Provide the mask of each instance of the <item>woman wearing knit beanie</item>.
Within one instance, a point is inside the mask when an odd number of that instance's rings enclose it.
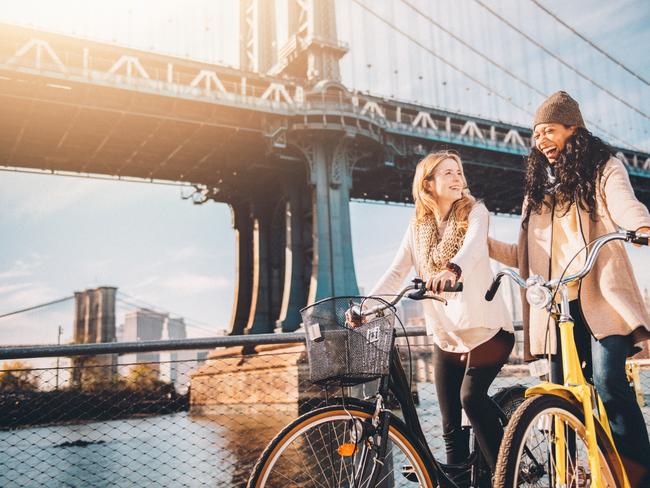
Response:
[[[495,302],[485,302],[483,296],[493,277],[489,262],[487,242],[489,212],[483,204],[475,201],[468,189],[459,155],[451,152],[440,152],[427,155],[417,166],[413,183],[415,213],[393,262],[371,292],[371,296],[395,294],[413,268],[427,283],[427,289],[440,292],[448,280],[452,286],[460,279],[464,287],[462,293],[444,293],[448,306],[431,300],[423,301],[427,331],[434,343],[435,382],[442,418],[443,433],[448,464],[464,463],[469,455],[469,441],[461,426],[461,407],[465,410],[487,463],[494,470],[499,447],[503,434],[496,408],[488,396],[488,389],[508,358],[514,343],[512,322],[502,297],[497,295]]]
[[[547,98],[536,112],[533,124],[534,145],[528,157],[522,219],[518,243],[510,245],[490,239],[490,256],[506,265],[519,268],[522,276],[540,275],[546,279],[558,278],[567,267],[567,275],[579,271],[585,263],[586,250],[579,252],[585,244],[603,235],[620,229],[650,231],[650,214],[645,206],[636,199],[624,165],[601,140],[587,130],[577,102],[561,90]],[[605,405],[616,444],[633,486],[650,486],[650,447],[645,421],[626,378],[625,360],[638,350],[635,345],[650,338],[650,319],[634,277],[632,266],[622,243],[618,241],[604,246],[592,271],[582,280],[569,287],[570,311],[575,324],[574,331],[579,355],[584,365],[585,377],[593,382]],[[532,360],[545,354],[547,345],[552,355],[551,381],[564,383],[557,328],[552,328],[547,342],[547,314],[544,310],[531,309],[524,299],[524,345],[526,360]]]

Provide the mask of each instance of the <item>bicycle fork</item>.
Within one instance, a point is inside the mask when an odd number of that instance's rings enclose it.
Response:
[[[613,445],[613,439],[604,407],[601,400],[595,393],[592,386],[587,383],[584,377],[577,352],[573,330],[574,324],[569,316],[562,316],[560,320],[559,328],[563,353],[562,357],[565,385],[563,389],[568,390],[569,394],[581,404],[584,416],[588,460],[594,488],[605,488],[602,478],[601,464],[596,433],[596,424],[594,413],[594,406],[598,407],[600,422]],[[556,480],[556,486],[568,486],[568,468],[565,454],[569,448],[561,418],[555,417],[554,422],[556,453]],[[574,473],[575,477],[579,473]]]

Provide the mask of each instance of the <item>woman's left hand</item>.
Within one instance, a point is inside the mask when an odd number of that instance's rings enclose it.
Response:
[[[646,233],[650,233],[650,227],[642,227],[636,230],[638,231],[635,232]],[[641,244],[632,244],[636,247],[641,247]]]
[[[436,274],[427,281],[426,288],[432,291],[437,294],[442,292],[444,288],[447,281],[449,281],[451,287],[455,287],[457,279],[456,274],[449,270],[442,270]]]

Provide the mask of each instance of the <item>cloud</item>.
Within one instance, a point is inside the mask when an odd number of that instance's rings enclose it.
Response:
[[[18,284],[4,285],[0,285],[0,295],[10,293],[27,288],[33,286],[33,283],[16,283]]]
[[[223,276],[218,276],[204,275],[185,272],[169,276],[152,275],[132,285],[126,285],[120,288],[125,295],[156,304],[164,303],[170,292],[177,296],[185,295],[189,296],[214,291],[226,290],[230,289],[234,286],[232,280]]]
[[[147,188],[142,191],[127,191],[119,192],[119,198],[115,199],[97,198],[102,195],[107,194],[115,195],[116,185],[131,185],[140,183],[122,182],[115,180],[101,180],[85,178],[78,178],[36,173],[19,173],[3,172],[0,181],[0,208],[6,209],[2,216],[8,216],[15,220],[29,219],[38,220],[83,204],[88,200],[92,200],[95,208],[106,206],[112,209],[129,203],[147,199],[157,189]]]
[[[5,345],[32,344],[53,344],[57,342],[59,324],[63,327],[61,342],[65,343],[72,342],[72,332],[74,317],[74,307],[69,303],[65,309],[58,307],[42,309],[37,311],[20,314],[0,319],[0,344]]]
[[[34,271],[42,265],[44,257],[36,253],[32,253],[27,259],[27,261],[21,259],[14,261],[13,265],[7,270],[0,271],[0,284],[6,280],[14,280],[17,278],[23,278],[32,276]]]
[[[64,294],[48,286],[41,283],[29,283],[22,287],[16,287],[15,291],[9,293],[0,299],[0,309],[2,313],[6,313],[52,301],[59,298],[63,298]]]
[[[78,181],[67,178],[55,179],[48,175],[49,180],[47,185],[43,184],[44,175],[13,175],[9,176],[5,174],[3,180],[7,182],[0,185],[1,190],[0,205],[10,211],[6,212],[16,220],[25,219],[41,219],[72,206],[89,197],[95,192],[94,186],[87,181]],[[35,193],[39,196],[26,198],[26,195],[32,195]],[[7,180],[11,179],[11,185]]]
[[[159,284],[162,279],[159,275],[151,275],[139,281],[132,285],[126,285],[123,287],[129,290],[151,289],[154,285]]]
[[[176,263],[190,261],[196,261],[214,259],[221,255],[217,252],[210,252],[206,249],[194,244],[187,244],[185,246],[168,250],[164,259],[157,261],[152,265],[156,267],[163,266],[167,267],[171,263]]]
[[[205,250],[194,244],[189,244],[177,250],[172,253],[172,258],[178,261],[185,260],[203,258],[211,256],[211,254],[206,252]]]
[[[180,293],[202,293],[215,290],[224,290],[233,286],[232,282],[228,278],[221,276],[212,276],[186,273],[163,279],[159,284],[163,287],[174,290]]]

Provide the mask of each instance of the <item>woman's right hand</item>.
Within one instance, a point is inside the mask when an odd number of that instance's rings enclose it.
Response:
[[[357,328],[365,323],[365,317],[358,314],[359,313],[354,310],[354,307],[348,308],[345,313],[345,317],[346,323],[349,327],[353,328]]]
[[[456,284],[457,278],[456,274],[449,270],[443,270],[428,279],[426,285],[426,289],[438,294],[442,293],[445,288],[445,285],[449,282],[449,287],[453,289]]]

